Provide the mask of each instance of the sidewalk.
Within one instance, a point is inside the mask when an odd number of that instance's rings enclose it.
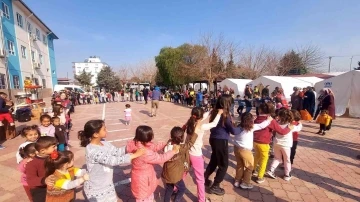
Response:
[[[281,178],[275,180],[269,178],[261,185],[252,182],[255,187],[251,190],[243,190],[232,186],[236,163],[231,143],[229,147],[230,164],[222,186],[226,192],[225,196],[207,195],[214,202],[262,201],[267,202],[274,201],[303,201],[307,202],[318,201],[360,201],[360,161],[355,158],[360,152],[359,119],[338,118],[334,121],[332,130],[324,136],[315,135],[318,130],[318,125],[314,123],[304,123],[304,127],[299,137],[299,143],[292,172],[293,178],[288,183]],[[121,122],[124,118],[125,103],[110,103],[105,106],[105,117],[108,134],[106,139],[118,147],[126,145],[126,141],[133,138],[136,127],[141,124],[146,124],[153,128],[155,135],[155,141],[167,141],[172,126],[181,126],[189,119],[190,109],[185,107],[165,102],[160,102],[159,112],[156,117],[149,117],[150,104],[146,105],[135,103],[130,103],[133,111],[131,126],[126,126]],[[18,147],[24,140],[20,136],[5,143],[6,149],[0,151],[0,201],[13,202],[27,201],[26,196],[20,183],[20,173],[16,170],[15,153]],[[80,105],[75,108],[75,112],[72,116],[74,127],[70,135],[70,143],[75,156],[75,165],[82,168],[85,162],[84,155],[84,148],[80,147],[77,138],[77,131],[82,129],[86,121],[92,119],[98,119],[102,117],[103,105]],[[184,197],[184,201],[197,201],[197,190],[192,170],[185,180],[187,191]],[[129,179],[131,165],[115,166],[114,173],[114,182]],[[130,184],[116,186],[119,201],[134,201],[131,193]],[[155,169],[158,175],[159,185],[155,192],[155,201],[163,201],[164,185],[160,178],[162,165],[156,165]],[[204,145],[203,150],[206,165],[212,152],[208,142],[208,132],[204,138]],[[84,201],[84,196],[80,187],[76,193],[77,201]],[[283,170],[278,169],[276,173],[279,177],[283,175]],[[25,124],[37,123],[33,121]]]

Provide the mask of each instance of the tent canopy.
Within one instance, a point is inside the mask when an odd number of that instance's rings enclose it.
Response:
[[[293,92],[293,88],[296,87],[304,88],[310,86],[314,87],[313,86],[315,85],[310,82],[305,81],[297,78],[281,76],[262,76],[258,78],[249,83],[250,87],[259,86],[261,85],[265,87],[265,86],[269,85],[269,89],[270,93],[274,91],[276,86],[277,87],[282,88],[284,91],[284,96],[288,99],[290,99],[291,95]]]
[[[352,117],[360,117],[360,103],[359,105],[360,97],[360,87],[359,83],[360,79],[360,71],[356,70],[353,70],[325,80],[316,83],[315,88],[319,93],[322,88],[330,88],[334,92],[335,100],[335,112],[336,116],[341,116],[345,114],[347,108],[349,108],[349,115]]]
[[[245,87],[248,83],[252,81],[253,80],[247,79],[233,79],[229,78],[220,82],[219,85],[221,88],[225,88],[223,87],[226,86],[231,89],[234,90],[234,94],[237,95],[243,96]]]
[[[312,84],[311,86],[314,87],[316,83],[325,80],[317,77],[291,77],[302,81],[308,82]]]

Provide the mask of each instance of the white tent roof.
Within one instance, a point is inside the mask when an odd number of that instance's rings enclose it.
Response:
[[[239,95],[243,96],[245,87],[248,83],[252,81],[253,80],[247,79],[233,79],[229,78],[224,80],[219,83],[219,87],[220,85],[223,89],[225,85],[230,88],[234,90],[235,95]]]
[[[340,116],[345,114],[346,108],[349,107],[349,115],[353,117],[360,117],[360,103],[359,105],[360,97],[360,87],[359,83],[360,79],[360,71],[354,70],[319,82],[314,86],[318,93],[322,88],[330,88],[334,92],[335,98],[335,112],[336,116]]]
[[[324,80],[325,79],[323,79],[316,77],[291,77],[293,78],[307,82],[311,83],[313,85],[311,85],[312,87],[317,83]]]
[[[290,99],[290,96],[293,92],[293,87],[298,87],[302,88],[314,85],[310,82],[304,81],[297,78],[281,76],[262,76],[258,78],[249,83],[250,87],[259,86],[261,83],[264,87],[269,84],[269,89],[270,93],[275,90],[275,87],[283,88],[284,92],[284,96],[288,99]]]

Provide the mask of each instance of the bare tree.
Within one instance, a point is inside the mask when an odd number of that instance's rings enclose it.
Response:
[[[276,72],[275,68],[276,68],[278,61],[278,56],[275,51],[264,46],[258,47],[260,48],[256,48],[253,46],[249,46],[249,47],[245,49],[244,53],[241,58],[240,65],[244,72],[245,76],[251,79],[255,79],[259,77],[260,76],[270,74],[275,74]]]
[[[129,70],[128,66],[124,65],[123,65],[118,69],[117,74],[118,78],[119,77],[122,84],[124,84],[130,79],[129,76]]]
[[[323,61],[324,55],[319,47],[315,45],[310,45],[312,44],[308,45],[297,47],[297,51],[302,59],[302,61],[305,67],[308,71],[309,72],[313,72],[320,68],[323,64]]]
[[[146,61],[141,61],[135,64],[129,65],[128,66],[127,70],[129,70],[129,74],[130,76],[129,80],[130,80],[133,82],[149,82],[153,85],[155,84],[155,80],[157,71],[156,65],[154,60],[144,60]]]
[[[209,89],[213,89],[213,84],[216,79],[226,78],[227,74],[226,73],[226,67],[225,63],[230,59],[230,54],[233,59],[239,57],[241,50],[238,43],[228,40],[221,33],[217,36],[212,35],[210,32],[206,34],[202,34],[199,41],[200,45],[206,48],[207,55],[203,57],[201,63],[198,64],[198,69],[200,69],[203,75],[203,78],[207,80],[210,84]]]

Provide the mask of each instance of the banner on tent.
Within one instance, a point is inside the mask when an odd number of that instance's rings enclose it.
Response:
[[[328,81],[329,82],[324,82],[324,88],[331,88],[332,86],[332,82]]]

